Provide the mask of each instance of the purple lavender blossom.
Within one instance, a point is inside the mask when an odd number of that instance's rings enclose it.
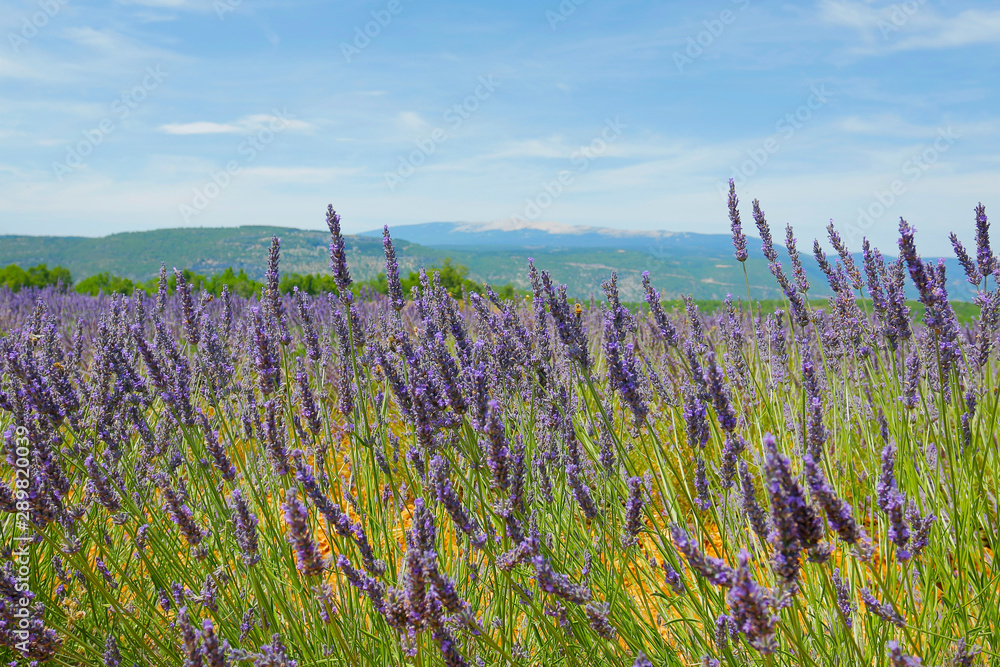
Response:
[[[707,421],[707,410],[693,387],[688,386],[685,392],[682,414],[685,420],[688,444],[693,448],[704,448],[708,441],[710,433]]]
[[[892,604],[887,602],[883,603],[876,598],[868,588],[862,588],[860,592],[863,601],[868,612],[878,616],[887,621],[899,627],[905,626],[905,621]]]
[[[733,487],[737,471],[737,464],[739,459],[739,455],[746,449],[746,443],[740,434],[727,433],[725,438],[721,455],[721,462],[719,473],[721,480],[721,485],[723,489],[729,489]]]
[[[296,385],[302,416],[311,433],[315,436],[322,430],[322,417],[310,385],[310,378],[306,371],[301,357],[296,357]]]
[[[623,544],[627,547],[637,544],[637,536],[643,526],[643,512],[644,504],[642,484],[642,478],[634,476],[626,480],[629,492],[625,507],[626,516],[625,527],[625,533],[623,537]]]
[[[231,481],[235,479],[237,474],[237,470],[227,455],[223,446],[219,439],[219,433],[211,427],[207,418],[198,408],[197,413],[205,438],[205,447],[224,480]]]
[[[684,593],[686,589],[683,582],[680,574],[668,563],[664,560],[663,565],[664,573],[664,581],[675,593],[680,594]]]
[[[584,605],[584,610],[589,622],[590,626],[598,636],[609,641],[614,641],[617,637],[617,632],[615,628],[611,623],[609,619],[610,607],[609,603],[600,603],[592,602]]]
[[[921,667],[923,663],[921,659],[917,657],[908,656],[904,654],[898,642],[890,640],[886,645],[890,652],[890,659],[893,667]]]
[[[951,662],[952,667],[972,667],[976,657],[980,654],[981,650],[978,646],[968,648],[965,638],[960,638],[956,645],[956,650]]]
[[[168,480],[164,478],[161,483],[161,490],[164,500],[164,509],[180,530],[186,541],[192,547],[198,547],[208,532],[199,527],[195,521],[192,512],[169,484]]]
[[[591,490],[584,480],[578,467],[569,463],[566,467],[567,480],[577,502],[587,519],[592,521],[598,519],[601,514],[593,499]]]
[[[759,201],[755,198],[752,203],[753,211],[753,217],[762,241],[762,251],[767,260],[772,264],[776,262],[778,256],[774,247],[772,235],[764,214],[759,205]]]
[[[236,539],[245,565],[252,566],[260,560],[257,532],[258,519],[251,511],[240,489],[234,489],[231,496],[230,506],[233,513],[233,521]]]
[[[288,528],[288,542],[294,546],[297,568],[304,576],[311,576],[319,574],[325,569],[326,565],[313,539],[308,523],[308,514],[305,507],[298,499],[295,488],[286,490],[285,499],[283,505],[285,521]]]
[[[201,644],[198,634],[190,620],[186,606],[179,609],[176,624],[180,630],[186,659],[184,663],[185,667],[202,667],[204,658]]]
[[[798,290],[801,294],[806,294],[810,287],[806,273],[796,246],[797,242],[791,225],[786,225],[786,247],[792,266],[792,272],[795,283]]]
[[[771,506],[772,528],[770,539],[773,549],[773,570],[787,588],[795,590],[800,569],[801,550],[809,550],[812,558],[821,562],[829,555],[820,545],[823,535],[823,522],[806,500],[804,492],[796,479],[792,476],[789,459],[779,452],[775,438],[770,434],[764,435],[767,488]]]
[[[621,343],[621,333],[617,331],[613,319],[614,310],[609,310],[605,319],[604,349],[608,372],[609,386],[620,393],[623,403],[629,407],[633,416],[633,425],[639,428],[644,422],[649,410],[640,388],[641,378],[636,363],[633,344],[629,343],[625,344]]]
[[[280,239],[276,236],[272,236],[272,240],[269,252],[268,266],[265,276],[265,285],[263,295],[263,309],[269,325],[275,330],[282,345],[287,345],[292,341],[288,328],[284,307],[279,290]]]
[[[701,550],[697,540],[689,536],[687,532],[677,524],[672,524],[670,528],[673,539],[677,548],[686,558],[692,569],[713,584],[726,587],[731,587],[735,580],[736,572],[720,559],[708,556]]]
[[[330,267],[334,275],[334,281],[342,300],[349,302],[352,296],[349,289],[352,282],[349,272],[346,255],[346,245],[341,232],[340,218],[331,205],[328,206],[326,218],[327,225],[331,234],[331,241],[329,249],[331,261]]]
[[[889,522],[887,538],[896,545],[896,557],[901,562],[910,559],[912,554],[907,548],[910,537],[910,531],[905,519],[906,505],[906,498],[898,489],[894,471],[896,459],[896,446],[890,442],[884,446],[881,455],[882,466],[879,481],[876,487],[879,508],[888,516]]]
[[[839,568],[835,568],[832,576],[834,587],[836,592],[838,608],[841,613],[842,619],[848,629],[853,628],[853,614],[856,608],[848,582],[841,578],[840,572]]]
[[[637,655],[635,662],[634,661],[633,667],[653,667],[653,664],[641,650],[640,650]]]
[[[281,366],[279,354],[268,328],[259,308],[253,306],[250,310],[253,321],[252,340],[252,352],[255,365],[259,374],[259,385],[262,393],[265,397],[277,390],[281,380]]]
[[[831,219],[827,228],[828,236],[834,249],[838,252],[847,274],[850,279],[852,288],[857,291],[863,290],[864,282],[851,254],[844,243],[840,235],[836,230]]]
[[[438,502],[442,503],[448,513],[451,517],[457,529],[467,534],[475,547],[480,548],[485,545],[487,538],[480,528],[477,521],[469,514],[452,487],[449,477],[449,463],[442,455],[437,455],[430,461],[430,475],[432,487],[435,489]]]
[[[732,621],[739,632],[743,633],[750,645],[763,654],[773,653],[777,647],[775,635],[778,618],[771,613],[770,609],[773,605],[773,599],[769,591],[751,578],[748,565],[749,555],[745,550],[741,550],[733,583],[727,595]]]
[[[754,532],[762,544],[768,543],[771,530],[770,524],[767,514],[757,501],[754,483],[746,463],[741,461],[739,466],[741,483],[741,506]]]
[[[229,644],[225,639],[220,643],[211,620],[207,618],[203,620],[201,638],[202,636],[202,653],[204,657],[206,667],[229,667],[230,664],[227,655],[229,652]]]
[[[572,583],[570,579],[565,575],[554,571],[551,564],[539,553],[532,558],[532,563],[534,567],[536,580],[542,590],[573,604],[583,605],[590,601],[591,597],[589,589]]]
[[[803,458],[805,477],[814,498],[825,513],[831,529],[838,533],[840,539],[849,544],[856,546],[861,554],[870,554],[871,548],[870,541],[863,528],[855,521],[851,505],[837,496],[836,492],[830,485],[821,467],[810,454],[806,454]]]
[[[991,250],[989,232],[989,224],[984,205],[980,202],[975,209],[976,225],[977,259],[980,273],[986,278],[997,271],[997,261]]]
[[[105,649],[102,656],[104,667],[120,667],[122,658],[116,637],[112,634],[108,634],[105,645]]]
[[[728,198],[729,216],[731,223],[732,242],[735,250],[735,256],[738,261],[744,262],[748,259],[747,244],[747,238],[743,232],[738,207],[738,199],[736,195],[734,180],[730,178],[729,183],[729,193]]]
[[[187,281],[182,271],[174,267],[173,271],[176,279],[177,287],[177,291],[181,296],[183,312],[183,322],[186,339],[188,344],[196,347],[200,339],[198,324],[198,319],[195,309],[192,287]]]
[[[394,310],[401,311],[405,305],[405,300],[401,286],[398,262],[397,261],[394,247],[390,236],[388,226],[384,226],[383,233],[383,242],[389,303]]]
[[[679,341],[676,328],[664,310],[662,305],[660,293],[655,290],[651,284],[648,271],[644,271],[642,275],[642,282],[645,292],[645,297],[650,306],[650,313],[656,326],[655,330],[666,344],[670,347],[676,347]]]
[[[957,258],[965,273],[970,284],[978,288],[982,283],[983,277],[978,269],[975,261],[969,255],[964,246],[958,238],[956,234],[953,232],[948,235]]]
[[[706,474],[706,468],[704,458],[697,457],[696,465],[695,486],[697,494],[693,502],[701,511],[706,511],[711,508],[712,504],[710,497],[709,484]]]

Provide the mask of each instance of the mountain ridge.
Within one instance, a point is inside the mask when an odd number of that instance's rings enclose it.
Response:
[[[734,258],[730,235],[648,230],[615,230],[597,227],[576,228],[558,223],[505,224],[510,220],[483,223],[435,222],[391,227],[401,272],[439,265],[447,258],[468,267],[473,280],[499,285],[510,283],[521,289],[530,289],[527,266],[530,257],[539,269],[549,271],[554,281],[566,284],[571,295],[582,298],[601,294],[601,283],[616,270],[623,300],[642,301],[641,274],[649,270],[653,284],[667,299],[689,294],[699,299],[723,299],[728,294],[746,297],[745,267],[753,299],[781,299],[781,293],[763,258],[753,252],[743,268]],[[67,266],[76,281],[105,271],[143,282],[157,275],[161,263],[210,275],[231,267],[258,279],[263,278],[272,234],[282,238],[281,271],[301,273],[322,273],[329,270],[329,232],[273,226],[252,225],[236,227],[203,227],[121,232],[103,237],[0,235],[0,267],[14,262],[24,267],[40,263]],[[345,236],[351,276],[363,281],[385,271],[381,229]],[[803,253],[803,262],[812,287],[810,297],[822,297],[829,293],[828,283],[811,255]],[[949,291],[956,298],[970,300],[972,294],[955,259],[948,259]]]

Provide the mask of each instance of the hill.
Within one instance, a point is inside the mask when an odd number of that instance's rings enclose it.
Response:
[[[729,235],[617,230],[556,224],[502,221],[493,223],[432,223],[397,226],[392,231],[402,272],[440,264],[447,256],[471,269],[469,277],[477,281],[528,288],[527,263],[530,257],[579,299],[600,293],[600,284],[616,269],[623,299],[630,301],[642,300],[641,272],[649,271],[655,285],[671,300],[688,293],[699,299],[723,299],[728,292],[738,297],[747,294],[743,271],[733,256]],[[0,267],[14,262],[24,267],[41,263],[68,267],[76,281],[104,271],[143,281],[156,276],[161,260],[169,267],[187,268],[208,275],[227,268],[243,269],[253,278],[262,279],[271,237],[276,234],[282,241],[282,271],[316,273],[328,271],[328,232],[268,226],[246,226],[232,228],[187,228],[121,233],[99,238],[71,237],[0,236]],[[385,269],[380,230],[374,230],[346,237],[352,275],[358,279],[372,278]],[[759,251],[759,242],[750,239],[751,257],[747,264],[753,299],[778,299],[782,296]],[[809,252],[802,255],[813,288],[809,295],[819,297],[829,293],[825,279]],[[955,298],[968,299],[972,296],[954,259],[949,261],[950,291]]]

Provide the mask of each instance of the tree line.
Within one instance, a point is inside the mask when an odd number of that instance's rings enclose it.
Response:
[[[24,269],[14,263],[0,269],[0,287],[5,287],[15,292],[25,288],[40,288],[51,287],[93,296],[117,293],[131,295],[137,290],[153,296],[159,289],[159,278],[137,281],[105,271],[88,277],[74,285],[70,271],[61,265],[49,269],[45,263]],[[220,273],[205,275],[186,269],[181,272],[184,278],[194,289],[218,296],[226,286],[230,293],[246,298],[260,293],[265,284],[248,276],[243,268],[237,271],[229,267]],[[436,274],[441,284],[453,297],[460,298],[464,292],[484,293],[486,286],[469,278],[469,268],[446,258],[441,265],[428,268],[428,274]],[[312,295],[335,291],[333,275],[315,274],[283,273],[279,282],[279,292],[289,295],[294,289]],[[352,289],[357,297],[367,293],[387,294],[388,286],[385,274],[380,272],[376,277],[353,283]],[[400,280],[405,294],[420,283],[420,272],[412,271]],[[503,298],[512,298],[519,292],[511,283],[493,288]],[[170,272],[167,279],[168,293],[176,291],[177,276]]]

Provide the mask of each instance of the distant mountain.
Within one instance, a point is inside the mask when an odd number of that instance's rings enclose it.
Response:
[[[733,256],[730,236],[656,231],[631,231],[557,224],[502,221],[490,223],[430,223],[398,226],[391,229],[402,272],[438,265],[447,257],[470,268],[470,278],[498,285],[511,283],[522,289],[530,288],[527,271],[528,259],[533,257],[538,268],[549,271],[555,281],[568,285],[570,294],[579,298],[601,295],[601,284],[614,271],[618,272],[620,293],[625,301],[642,301],[641,273],[648,270],[655,287],[671,300],[688,293],[699,299],[721,299],[730,293],[739,298],[748,294],[743,269]],[[282,239],[281,271],[313,274],[328,271],[328,232],[280,227],[245,226],[232,228],[183,228],[114,234],[103,238],[73,237],[0,236],[0,267],[14,262],[25,267],[40,263],[69,267],[75,282],[104,270],[136,280],[147,280],[157,275],[162,260],[169,267],[188,268],[207,275],[230,267],[246,270],[251,277],[263,279],[271,237],[277,234]],[[357,279],[368,279],[385,270],[381,229],[346,237],[351,275]],[[759,241],[750,239],[751,257],[746,266],[753,299],[778,299],[782,295],[759,250]],[[830,293],[825,278],[810,253],[802,256],[812,287],[809,296],[814,300]],[[955,260],[949,260],[949,292],[956,298],[970,299],[972,295]]]
[[[542,248],[546,249],[609,248],[666,254],[694,254],[720,257],[731,254],[731,240],[728,235],[650,230],[632,230],[570,225],[553,222],[536,222],[524,220],[501,220],[490,222],[434,222],[399,226],[390,230],[393,235],[421,245],[438,248]],[[359,234],[368,237],[382,237],[382,230],[373,230]]]

